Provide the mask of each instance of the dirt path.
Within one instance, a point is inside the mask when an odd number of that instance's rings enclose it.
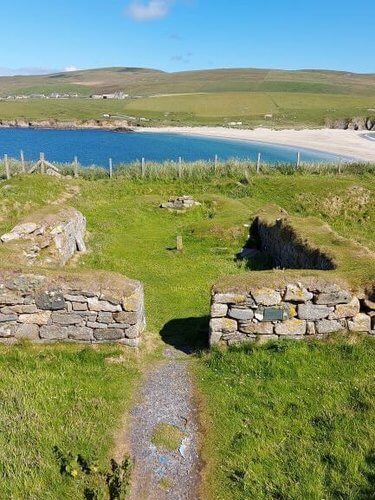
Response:
[[[141,393],[140,402],[132,411],[132,427],[130,435],[131,454],[135,464],[133,473],[132,488],[130,496],[131,500],[188,500],[197,498],[199,470],[197,409],[194,403],[192,383],[188,368],[188,360],[181,357],[181,354],[169,347],[165,352],[166,361],[162,362],[148,374]],[[156,430],[162,423],[178,429],[182,437],[178,447],[173,451],[154,446],[152,441]]]

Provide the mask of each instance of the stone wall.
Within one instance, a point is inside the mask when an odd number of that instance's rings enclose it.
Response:
[[[375,335],[375,303],[364,297],[360,298],[354,295],[348,287],[324,280],[320,280],[313,278],[306,278],[301,282],[291,282],[270,288],[254,287],[242,292],[234,289],[222,290],[214,289],[212,294],[210,332],[210,345],[220,344],[229,346],[237,343],[258,341],[262,342],[284,338],[294,339],[311,338],[321,338],[328,334],[336,332],[362,332]]]
[[[304,269],[333,270],[336,266],[333,258],[318,248],[313,248],[310,242],[303,241],[297,234],[286,218],[279,218],[269,223],[258,217],[252,226],[252,230],[256,232],[260,245],[262,251],[270,255],[273,260],[274,267],[293,269]]]
[[[17,273],[10,271],[0,271],[0,342],[14,343],[22,339],[27,339],[33,342],[47,342],[56,341],[93,343],[116,342],[132,347],[138,347],[145,324],[143,287],[140,282],[127,279],[115,274],[98,272],[85,275],[77,274],[73,275],[52,273],[47,275]]]

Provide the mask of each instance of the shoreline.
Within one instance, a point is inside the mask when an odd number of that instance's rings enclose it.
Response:
[[[332,154],[342,158],[346,157],[366,162],[375,162],[375,141],[369,139],[365,137],[365,131],[344,130],[334,129],[305,129],[301,130],[289,129],[279,130],[260,128],[251,130],[247,129],[232,129],[221,127],[163,127],[157,128],[153,127],[149,127],[135,129],[139,132],[160,133],[166,133],[234,140],[247,141],[288,147],[305,149],[318,152]]]

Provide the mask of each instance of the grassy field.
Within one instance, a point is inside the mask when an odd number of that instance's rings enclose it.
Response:
[[[239,276],[245,273],[244,266],[235,262],[234,256],[246,241],[248,229],[244,226],[261,207],[272,202],[284,207],[291,215],[315,216],[328,223],[341,235],[360,242],[375,251],[375,181],[372,173],[336,175],[300,172],[290,169],[256,176],[241,167],[222,175],[205,174],[198,169],[180,179],[162,174],[143,179],[118,174],[113,180],[56,179],[42,176],[18,176],[0,183],[0,231],[5,232],[23,216],[61,196],[68,187],[79,186],[81,195],[67,202],[83,212],[88,219],[89,251],[76,265],[82,268],[111,270],[142,280],[145,284],[148,331],[146,345],[158,347],[164,343],[176,345],[188,344],[197,349],[206,347],[210,288],[220,277],[227,275]],[[374,339],[343,344],[339,341],[326,344],[284,343],[266,347],[200,355],[191,360],[201,400],[204,429],[203,452],[207,465],[204,498],[218,498],[284,498],[371,498],[374,493],[374,397],[373,363]],[[150,362],[147,352],[142,352],[139,364],[132,357],[125,364],[113,365],[105,362],[106,357],[120,354],[116,347],[91,350],[69,347],[22,347],[14,349],[2,348],[0,360],[3,364],[2,397],[4,409],[0,414],[3,441],[0,471],[8,480],[0,484],[0,497],[35,498],[47,490],[49,498],[76,498],[83,484],[61,476],[51,449],[55,445],[106,464],[113,453],[115,431],[128,405],[140,371]],[[159,208],[159,203],[180,194],[192,194],[203,205],[185,214],[174,214]],[[175,249],[177,235],[183,235],[184,251],[178,254]]]
[[[149,118],[151,125],[224,125],[232,121],[241,121],[244,127],[253,127],[263,125],[271,127],[323,127],[326,120],[373,116],[375,112],[375,75],[362,75],[350,73],[329,71],[283,71],[260,69],[224,69],[175,73],[166,73],[155,70],[131,68],[104,68],[92,70],[33,77],[0,77],[0,96],[59,92],[76,92],[82,97],[95,93],[123,91],[134,98],[123,101],[96,101],[85,99],[63,100],[0,101],[0,120],[10,120],[14,119],[37,120],[56,119],[60,120],[101,119],[104,114],[121,114]],[[272,114],[272,118],[265,118],[265,114]]]

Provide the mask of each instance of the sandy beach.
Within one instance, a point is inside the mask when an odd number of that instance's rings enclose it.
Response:
[[[261,128],[250,130],[215,127],[167,127],[163,128],[145,128],[140,130],[147,132],[159,132],[230,139],[261,142],[314,150],[331,153],[343,157],[350,157],[367,162],[375,162],[375,142],[365,138],[366,131],[340,130],[332,129],[276,130]]]

